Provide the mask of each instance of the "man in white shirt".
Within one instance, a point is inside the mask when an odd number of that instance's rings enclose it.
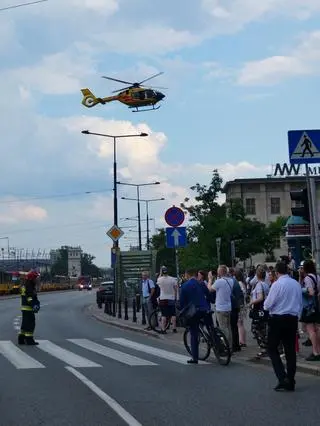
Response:
[[[288,275],[288,270],[287,265],[283,262],[278,262],[275,268],[277,279],[272,285],[269,293],[264,303],[264,309],[269,312],[268,335],[268,351],[274,370],[279,382],[275,389],[277,391],[295,391],[296,359],[296,339],[298,327],[298,323],[302,310],[302,293],[300,284]],[[280,356],[278,348],[282,342],[286,356],[287,370],[286,372]]]
[[[162,317],[162,333],[165,334],[166,330],[167,321],[172,321],[173,331],[175,333],[177,332],[176,325],[176,311],[177,289],[177,279],[169,275],[167,268],[163,266],[157,282],[160,288],[160,295],[159,306],[161,311]]]
[[[219,327],[226,336],[231,349],[232,347],[231,318],[231,296],[234,283],[232,278],[228,276],[228,268],[224,265],[220,265],[217,271],[217,275],[218,279],[213,283],[213,276],[211,271],[209,272],[208,277],[208,287],[209,291],[216,291],[216,299],[215,303],[216,307],[216,314],[219,325]]]
[[[149,318],[153,310],[153,302],[152,298],[154,294],[155,290],[155,286],[153,281],[149,277],[149,272],[147,271],[143,271],[142,274],[142,288],[143,304],[146,317],[149,325],[148,324],[147,330],[151,330],[150,322]]]

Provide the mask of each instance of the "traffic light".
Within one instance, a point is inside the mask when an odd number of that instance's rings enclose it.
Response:
[[[291,210],[293,216],[299,216],[301,217],[308,222],[310,222],[310,213],[309,208],[308,193],[307,188],[303,188],[305,189],[290,192],[290,196],[292,201],[298,201],[300,205],[297,207],[292,207]]]

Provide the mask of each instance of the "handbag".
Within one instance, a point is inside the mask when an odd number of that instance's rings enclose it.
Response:
[[[193,303],[190,303],[181,311],[179,316],[185,317],[184,318],[184,319],[189,320],[193,318],[197,313],[198,311],[196,307]]]
[[[265,298],[265,294],[263,286],[263,284],[261,284],[262,291],[263,297],[263,301],[259,306],[255,305],[254,306],[254,307],[250,309],[249,314],[249,318],[255,321],[259,320],[260,321],[264,321],[266,320],[268,316],[268,312],[263,309],[263,305]]]
[[[304,323],[303,318],[307,319],[319,312],[318,295],[317,283],[311,274],[306,276],[310,277],[314,285],[314,290],[315,294],[314,295],[310,301],[311,303],[303,307],[302,313],[301,316],[301,321]]]

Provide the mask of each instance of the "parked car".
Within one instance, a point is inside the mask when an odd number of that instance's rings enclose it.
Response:
[[[99,308],[102,308],[102,304],[106,302],[111,302],[113,301],[114,293],[114,282],[112,281],[104,281],[106,282],[102,282],[97,290],[96,296],[97,304]]]

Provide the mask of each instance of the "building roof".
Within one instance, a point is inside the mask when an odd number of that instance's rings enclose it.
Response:
[[[257,178],[245,178],[235,179],[231,181],[226,182],[222,190],[224,194],[228,191],[229,187],[233,185],[246,184],[263,184],[286,183],[293,183],[297,182],[298,183],[302,183],[306,181],[306,177],[304,176],[297,176],[279,177],[275,177],[269,176],[271,177]],[[320,183],[320,176],[315,176],[316,181]]]

